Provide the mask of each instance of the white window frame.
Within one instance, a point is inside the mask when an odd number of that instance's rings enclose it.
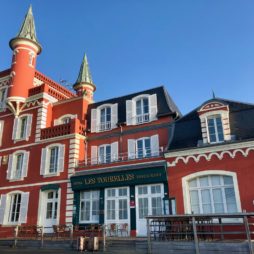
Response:
[[[80,192],[80,201],[79,218],[79,223],[99,223],[100,209],[100,191],[98,190],[94,190],[90,191],[84,191]],[[81,203],[83,202],[88,202],[90,203],[89,216],[90,220],[81,220],[81,214],[82,212],[81,207]],[[92,213],[93,209],[93,201],[98,202],[98,220],[94,220],[92,219],[93,217]],[[90,194],[89,199],[83,198],[82,200],[81,195],[81,193],[85,193],[85,192]],[[98,198],[93,198],[93,193],[97,193],[98,194]]]
[[[108,144],[102,144],[98,146],[91,146],[91,164],[93,165],[107,163],[111,163],[117,161],[118,161],[119,157],[118,150],[118,141]],[[108,162],[106,162],[106,155],[105,157],[106,147],[109,146],[110,146],[110,161]],[[102,161],[100,161],[100,147],[104,147],[104,160]]]
[[[65,160],[65,145],[60,143],[55,143],[43,148],[42,147],[41,158],[40,174],[43,175],[45,177],[55,176],[59,176],[62,171],[63,173],[65,164],[64,162]],[[52,149],[56,148],[57,146],[58,148],[57,162],[57,167],[55,171],[54,172],[50,172],[50,158]]]
[[[138,139],[128,139],[128,158],[131,159],[136,159],[149,158],[159,156],[160,152],[159,143],[159,135],[157,134],[154,135],[146,137],[142,137]],[[146,139],[150,139],[150,156],[147,157],[146,154],[146,150],[144,145]],[[143,156],[141,157],[138,156],[138,141],[141,141],[142,139],[143,145]]]
[[[67,124],[63,122],[63,120],[69,118],[71,120],[77,118],[77,114],[66,114],[64,115],[63,115],[60,117],[54,120],[54,126],[60,125],[63,124]]]
[[[8,167],[7,172],[7,179],[10,181],[17,181],[24,180],[25,177],[27,177],[29,161],[29,156],[30,152],[28,151],[23,150],[19,150],[17,151],[16,151],[12,154],[9,155]],[[14,174],[17,168],[17,156],[21,155],[21,153],[23,157],[22,160],[22,164],[20,172],[20,177],[15,176]]]
[[[207,132],[208,142],[212,144],[215,143],[220,143],[224,142],[225,138],[224,137],[224,131],[222,118],[221,114],[215,114],[211,115],[207,117],[206,118],[206,124]],[[209,128],[209,123],[207,122],[212,119],[213,121],[215,132],[216,141],[212,142],[211,140]],[[219,140],[219,136],[218,129],[217,121],[214,119],[218,118],[219,117],[221,122],[222,128],[223,140]]]
[[[182,179],[183,198],[184,204],[184,210],[186,214],[190,214],[192,212],[191,209],[191,205],[189,187],[189,181],[195,178],[200,177],[211,175],[230,176],[232,177],[233,181],[233,185],[235,193],[236,204],[237,208],[237,212],[241,212],[242,211],[241,206],[239,190],[238,186],[237,175],[235,172],[220,170],[205,170],[207,171],[202,171],[191,174],[184,177]]]
[[[152,157],[152,150],[151,137],[143,137],[138,139],[137,138],[135,146],[136,152],[136,158],[140,159],[143,158],[148,158]],[[138,143],[140,140],[142,143],[142,152],[143,156],[139,157],[139,154]],[[145,143],[146,140],[149,140],[150,144],[150,147],[147,149],[146,150]]]
[[[29,199],[29,192],[15,191],[14,191],[4,194],[1,195],[0,214],[0,224],[8,226],[9,225],[19,225],[27,222],[27,218]],[[9,221],[9,217],[11,212],[11,204],[12,196],[17,195],[15,194],[20,194],[21,196],[21,201],[20,205],[19,216],[18,221],[12,221],[14,222]]]
[[[106,144],[98,146],[98,163],[101,164],[105,163],[109,163],[111,162],[111,144]],[[109,148],[110,149],[110,153],[107,154],[107,148]],[[103,154],[101,154],[101,149],[103,149]]]
[[[27,142],[31,134],[32,122],[32,114],[23,114],[25,115],[20,115],[20,116],[15,118],[14,120],[13,131],[12,140],[13,138],[14,142],[19,141],[26,140]],[[23,135],[21,136],[22,121],[23,119],[27,119],[26,120],[25,126],[23,132],[24,130],[24,137]]]
[[[131,99],[126,101],[126,125],[133,125],[142,124],[154,121],[158,119],[157,117],[158,107],[157,98],[157,94],[151,94],[153,95],[147,94],[141,94]],[[145,99],[146,97],[148,100],[148,115],[146,114],[137,115],[136,112],[136,106],[138,101],[141,100]]]
[[[119,127],[117,126],[118,120],[118,104],[116,103],[114,104],[103,104],[96,108],[91,110],[91,132],[98,132],[109,131],[113,129]],[[102,123],[101,120],[101,111],[106,108],[110,108],[110,121],[107,121]]]
[[[231,134],[229,118],[229,111],[223,110],[213,110],[211,111],[205,112],[199,115],[199,117],[201,122],[201,126],[203,142],[204,144],[209,143],[211,143],[210,140],[209,132],[208,127],[208,119],[212,118],[212,117],[220,115],[221,117],[222,126],[224,139],[223,141],[214,142],[211,144],[220,143],[231,140]]]

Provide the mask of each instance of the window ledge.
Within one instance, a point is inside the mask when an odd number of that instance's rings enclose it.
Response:
[[[10,182],[23,181],[25,179],[23,178],[17,178],[13,179],[9,179],[9,183]]]
[[[52,177],[57,176],[61,175],[60,174],[60,172],[56,172],[58,173],[48,173],[43,175],[44,178]]]

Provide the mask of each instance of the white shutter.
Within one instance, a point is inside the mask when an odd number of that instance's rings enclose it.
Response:
[[[152,156],[158,156],[159,154],[159,139],[158,134],[156,135],[151,136],[151,150]]]
[[[26,192],[21,194],[21,203],[20,210],[19,223],[26,223],[27,219],[28,206],[29,196],[29,192]]]
[[[0,121],[0,147],[2,145],[2,141],[3,131],[4,125],[4,121]]]
[[[14,120],[13,127],[12,138],[14,141],[17,137],[18,126],[19,118],[15,117]]]
[[[11,178],[12,171],[13,161],[13,155],[11,155],[13,154],[9,155],[8,164],[7,175],[7,179],[10,180]]]
[[[149,107],[150,121],[156,120],[157,118],[157,95],[155,94],[151,95],[149,97]]]
[[[45,175],[46,171],[47,161],[47,148],[42,148],[41,155],[41,160],[40,171],[40,175]]]
[[[97,146],[91,146],[91,163],[92,165],[97,164]]]
[[[32,123],[32,115],[28,115],[27,117],[26,130],[26,136],[25,134],[26,139],[27,141],[31,133]]]
[[[30,152],[25,152],[24,155],[23,159],[22,172],[22,176],[23,178],[28,176],[27,175],[27,174],[29,162],[29,156]]]
[[[97,130],[97,111],[96,109],[92,109],[91,112],[91,132],[96,132]]]
[[[118,119],[118,104],[116,103],[112,105],[111,108],[111,128],[115,128],[117,127]]]
[[[126,103],[126,125],[132,125],[133,123],[133,114],[134,116],[133,111],[133,104],[132,100],[127,100]]]
[[[65,144],[64,146],[63,144],[59,146],[58,162],[58,164],[57,171],[59,172],[63,172],[64,170],[64,160],[65,148]]]
[[[118,159],[118,142],[115,142],[111,144],[111,161],[114,162],[112,161],[117,161]]]
[[[128,139],[128,158],[131,159],[135,159],[136,156],[134,155],[136,155],[135,152],[136,141],[133,139]]]
[[[7,195],[6,194],[2,194],[1,197],[0,212],[0,225],[4,223],[5,208],[6,208]]]

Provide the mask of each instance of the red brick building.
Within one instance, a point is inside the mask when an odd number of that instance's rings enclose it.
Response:
[[[137,235],[146,235],[145,216],[149,214],[160,214],[169,213],[168,198],[168,185],[166,173],[166,161],[162,153],[167,147],[171,130],[170,123],[179,117],[180,113],[163,86],[97,103],[93,102],[93,94],[96,89],[91,77],[86,56],[83,60],[77,80],[74,85],[75,94],[36,70],[36,60],[42,49],[37,39],[32,11],[30,7],[18,35],[9,42],[13,53],[11,68],[0,72],[0,198],[0,225],[6,230],[20,224],[44,225],[46,233],[52,231],[52,225],[61,224],[111,224],[128,225],[128,234]]]
[[[186,213],[232,213],[244,211],[250,212],[254,212],[254,186],[253,188],[254,176],[253,172],[254,164],[254,105],[217,98],[213,98],[180,119],[173,124],[173,134],[170,140],[168,151],[165,155],[168,166],[168,173],[169,195],[174,200],[175,206],[174,212],[181,214]]]

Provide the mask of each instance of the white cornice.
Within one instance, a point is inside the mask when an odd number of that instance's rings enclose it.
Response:
[[[241,142],[222,145],[203,148],[185,150],[181,151],[169,152],[165,154],[165,158],[173,158],[173,161],[168,162],[168,166],[176,166],[176,164],[180,161],[181,161],[185,164],[186,164],[191,160],[195,161],[197,163],[199,162],[201,158],[203,158],[208,161],[209,161],[213,158],[211,157],[216,157],[217,159],[222,160],[226,154],[228,156],[231,158],[235,158],[238,153],[244,157],[248,156],[250,151],[254,151],[254,141],[247,141],[245,142]]]

